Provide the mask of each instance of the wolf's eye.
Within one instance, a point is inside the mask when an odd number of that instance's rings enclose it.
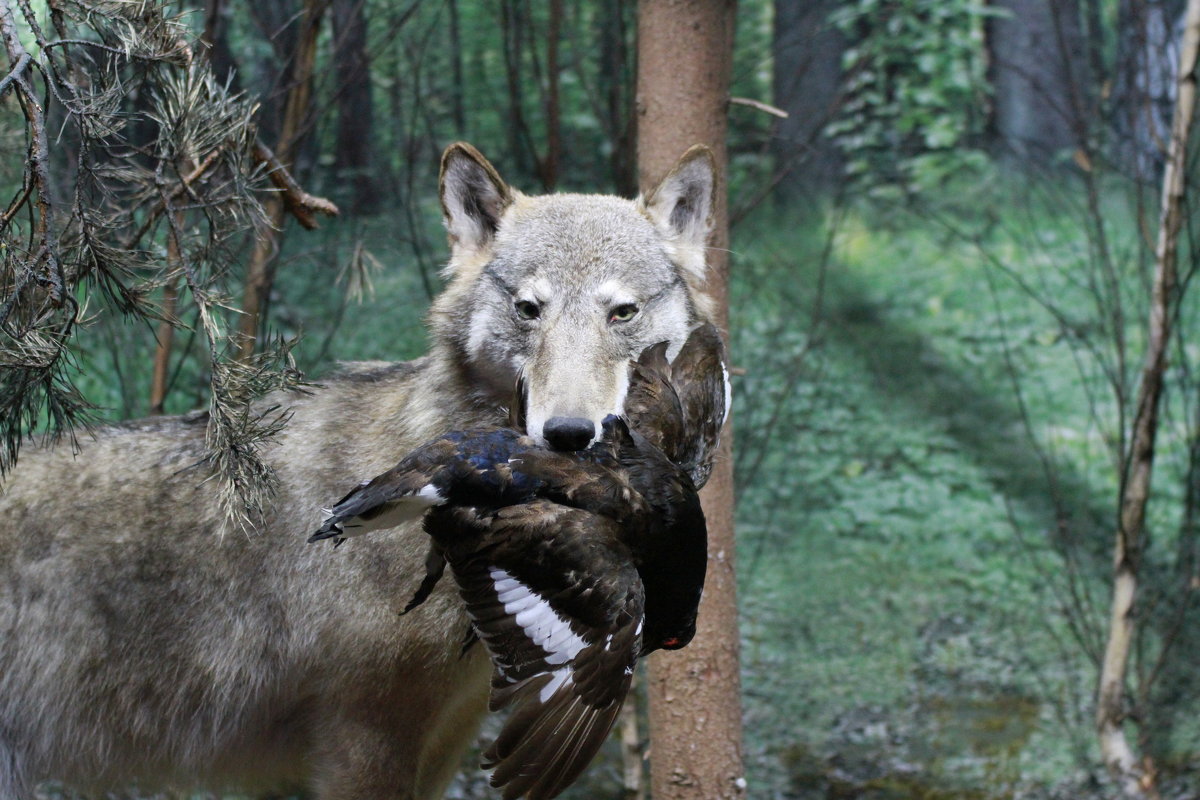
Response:
[[[540,317],[540,308],[537,303],[530,301],[520,300],[515,302],[515,308],[519,317],[524,320],[532,320]]]
[[[612,309],[609,313],[608,321],[612,323],[629,322],[639,311],[638,306],[634,304],[622,304]]]

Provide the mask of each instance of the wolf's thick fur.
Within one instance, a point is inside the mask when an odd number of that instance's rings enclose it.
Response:
[[[694,148],[652,194],[639,201],[580,195],[524,196],[507,187],[481,155],[462,144],[450,146],[443,161],[442,198],[451,245],[447,287],[431,310],[432,352],[414,362],[353,364],[310,395],[288,396],[295,417],[267,454],[281,481],[273,511],[260,533],[218,537],[219,507],[202,458],[205,423],[203,417],[150,419],[106,428],[75,458],[68,448],[26,449],[0,495],[0,800],[29,799],[37,782],[54,777],[85,788],[139,781],[243,787],[307,786],[322,800],[440,797],[485,710],[489,667],[482,647],[459,657],[467,620],[449,581],[444,583],[420,610],[399,616],[423,575],[425,536],[411,526],[332,549],[304,544],[326,505],[363,477],[384,471],[418,443],[447,430],[501,422],[517,371],[526,376],[531,434],[555,417],[598,421],[623,404],[627,361],[649,345],[667,339],[677,348],[711,304],[701,289],[713,180],[712,156]]]

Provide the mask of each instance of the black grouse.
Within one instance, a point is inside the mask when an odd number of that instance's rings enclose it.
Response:
[[[606,417],[600,441],[579,452],[552,451],[508,427],[448,433],[415,450],[392,470],[362,484],[329,510],[323,526],[309,540],[345,537],[394,526],[424,513],[424,527],[432,541],[426,576],[407,610],[416,607],[429,595],[448,562],[476,634],[485,643],[494,667],[490,708],[515,707],[496,740],[483,756],[506,800],[526,795],[532,800],[553,798],[575,780],[603,743],[627,694],[637,659],[657,649],[680,649],[692,639],[706,567],[706,529],[696,490],[707,478],[728,404],[728,379],[720,337],[711,325],[694,330],[672,365],[666,358],[666,342],[647,349],[632,366],[624,418]]]

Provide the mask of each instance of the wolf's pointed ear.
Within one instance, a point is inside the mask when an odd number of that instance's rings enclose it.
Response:
[[[685,152],[673,169],[657,186],[638,201],[657,227],[680,244],[703,249],[712,225],[716,171],[715,157],[707,146],[695,145]]]
[[[466,142],[456,142],[445,149],[441,162],[440,181],[440,195],[445,223],[453,249],[463,248],[468,251],[477,251],[489,243],[497,230],[502,215],[513,200],[513,193],[495,169],[480,152]]]

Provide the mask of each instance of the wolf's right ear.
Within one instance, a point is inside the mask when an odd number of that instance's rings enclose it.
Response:
[[[441,162],[440,181],[440,195],[444,218],[453,250],[461,248],[469,252],[479,251],[489,243],[497,230],[502,215],[513,200],[513,193],[495,169],[480,152],[466,142],[456,142],[445,149]]]
[[[704,145],[695,145],[685,152],[676,165],[659,184],[638,202],[660,230],[680,244],[703,250],[713,222],[714,194],[716,183],[716,163],[712,151]]]

